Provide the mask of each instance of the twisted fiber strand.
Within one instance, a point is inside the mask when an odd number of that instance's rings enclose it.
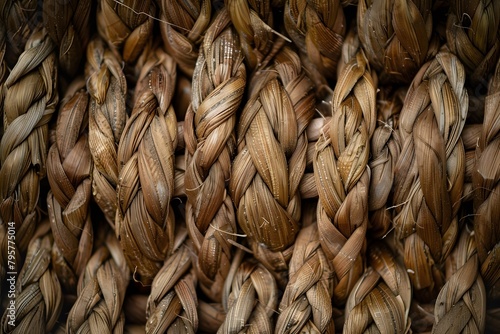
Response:
[[[129,279],[129,271],[123,253],[117,240],[113,233],[108,233],[104,244],[95,251],[87,264],[83,273],[80,277],[78,284],[78,297],[69,313],[66,326],[66,331],[68,334],[75,333],[123,333],[123,329],[125,320],[122,309],[123,302]]]
[[[302,68],[299,56],[289,48],[283,48],[274,59],[274,63],[257,75],[251,84],[250,96],[242,113],[238,127],[238,138],[239,152],[233,164],[233,175],[230,181],[231,194],[238,211],[238,222],[250,240],[254,252],[254,256],[275,272],[286,271],[301,218],[301,201],[299,185],[305,171],[308,141],[306,134],[306,129],[314,114],[314,95],[312,82],[308,78]]]
[[[432,1],[428,0],[360,0],[358,5],[357,20],[359,37],[370,63],[378,71],[383,71],[382,81],[394,80],[405,82],[410,82],[414,76],[427,59],[437,52],[437,44],[431,39],[432,33]]]
[[[465,181],[463,194],[462,203],[470,202],[472,203],[474,198],[473,179],[473,173],[476,166],[476,150],[482,130],[482,124],[474,124],[466,123],[462,132],[462,139],[464,144],[465,152]]]
[[[446,283],[441,290],[437,298],[434,311],[435,319],[435,323],[432,330],[433,333],[441,333],[445,332],[454,333],[483,333],[485,326],[486,302],[486,292],[483,280],[479,273],[479,262],[474,234],[465,226],[453,251],[448,258],[446,264],[446,273],[449,277]]]
[[[196,267],[201,288],[211,300],[221,301],[221,291],[231,263],[231,242],[236,241],[236,221],[233,204],[225,186],[231,175],[231,163],[235,146],[235,135],[236,113],[242,100],[246,81],[246,72],[237,36],[230,26],[229,14],[223,9],[206,32],[193,77],[192,102],[187,112],[184,127],[184,134],[186,146],[186,159],[185,186],[187,198],[186,209],[186,220],[190,235],[199,258]]]
[[[333,288],[330,278],[333,273],[329,263],[322,249],[317,224],[313,224],[301,229],[295,242],[293,255],[290,261],[289,280],[279,306],[279,315],[277,320],[275,333],[335,333],[334,323],[332,317],[332,300]]]
[[[161,20],[160,25],[161,33],[166,51],[173,57],[181,70],[189,76],[192,77],[199,51],[199,46],[203,39],[203,35],[208,27],[210,22],[211,14],[211,1],[207,0],[191,0],[187,1],[173,0],[158,0]]]
[[[47,174],[51,189],[47,196],[48,212],[54,237],[55,247],[65,260],[61,263],[55,264],[55,270],[66,291],[75,294],[77,281],[91,255],[93,243],[93,230],[90,215],[90,204],[92,196],[92,183],[91,178],[93,165],[88,140],[88,113],[89,95],[85,89],[85,80],[77,79],[68,90],[67,94],[61,102],[58,115],[56,129],[56,141],[49,150],[47,162]]]
[[[30,38],[26,45],[26,49],[20,57],[16,65],[9,74],[5,83],[6,91],[3,109],[4,133],[1,139],[0,148],[0,216],[4,223],[9,222],[15,222],[17,247],[24,253],[35,230],[39,215],[37,206],[40,189],[40,180],[45,177],[48,146],[48,124],[54,112],[58,102],[56,57],[53,51],[54,45],[44,30],[37,30]]]
[[[62,290],[51,260],[51,251],[54,242],[48,221],[44,220],[39,225],[29,245],[23,267],[17,278],[16,285],[15,299],[16,305],[15,318],[16,316],[15,326],[9,325],[8,310],[4,313],[2,320],[1,329],[1,333],[49,333],[56,323],[62,308]]]
[[[451,10],[448,16],[446,32],[448,44],[450,51],[457,55],[463,64],[468,75],[468,79],[474,84],[486,81],[488,75],[494,68],[500,54],[500,3],[497,1],[473,0],[475,1],[461,0],[451,1]]]
[[[136,102],[131,116],[127,122],[118,147],[119,180],[117,189],[118,197],[118,207],[116,219],[116,232],[130,267],[137,273],[144,284],[150,284],[166,258],[172,250],[175,222],[174,213],[170,203],[175,190],[174,175],[174,154],[177,143],[177,123],[172,104],[176,78],[176,63],[160,48],[155,48],[150,55],[147,62],[143,68],[136,89]]]
[[[127,83],[121,68],[121,61],[108,49],[100,38],[95,38],[88,44],[86,69],[87,89],[90,95],[89,114],[89,145],[94,164],[92,178],[93,196],[109,223],[113,226],[117,207],[117,197],[115,189],[118,182],[118,172],[117,151],[118,145],[127,117],[125,100],[127,89]]]
[[[447,52],[441,52],[421,69],[410,86],[400,117],[399,129],[402,143],[402,150],[395,169],[394,204],[397,214],[394,220],[397,238],[403,239],[405,264],[409,271],[416,297],[423,301],[429,301],[435,298],[443,283],[442,273],[439,268],[450,252],[458,236],[458,222],[457,213],[460,206],[464,186],[465,164],[465,153],[461,137],[468,108],[468,95],[464,88],[465,74],[464,69],[457,57]]]
[[[65,75],[71,78],[75,76],[81,64],[88,43],[90,39],[90,31],[89,18],[92,4],[91,0],[67,0],[61,3],[61,0],[43,0],[43,16],[44,24],[50,36],[59,48],[58,53],[59,67]]]
[[[376,126],[376,109],[375,84],[370,72],[369,65],[363,53],[359,52],[346,66],[340,75],[334,91],[332,105],[332,115],[316,145],[316,153],[314,159],[314,169],[319,198],[317,209],[319,234],[323,250],[333,267],[334,302],[340,305],[345,302],[352,288],[362,273],[366,231],[368,223],[368,198],[370,179],[370,170],[367,165],[370,152],[370,141]]]
[[[500,60],[489,85],[488,94],[485,101],[484,120],[482,129],[476,150],[476,163],[473,174],[474,204],[474,228],[477,245],[477,250],[481,266],[481,273],[488,289],[489,297],[493,300],[500,301],[500,228],[498,221],[500,214],[500,100]]]
[[[395,255],[382,243],[375,243],[369,246],[368,259],[369,266],[350,294],[346,306],[346,321],[343,332],[348,333],[410,333],[410,321],[408,317],[412,298],[412,289],[408,275],[403,264],[398,262]]]

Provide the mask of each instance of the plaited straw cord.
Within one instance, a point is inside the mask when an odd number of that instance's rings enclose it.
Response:
[[[346,322],[342,333],[410,333],[410,321],[408,317],[412,295],[412,290],[409,277],[403,264],[398,262],[394,254],[382,243],[375,243],[369,246],[368,257],[369,266],[352,291],[346,305]]]
[[[457,214],[463,193],[465,169],[465,154],[461,136],[468,108],[468,95],[464,88],[465,72],[459,60],[451,53],[441,52],[434,59],[423,66],[411,84],[400,115],[399,131],[402,143],[402,150],[395,169],[394,204],[397,215],[394,220],[397,238],[402,239],[404,246],[404,260],[414,287],[414,296],[424,302],[435,298],[443,282],[442,273],[439,268],[450,252],[458,236],[458,223]]]
[[[392,189],[394,177],[394,170],[400,151],[400,142],[397,130],[399,114],[406,93],[404,89],[393,91],[390,89],[382,89],[377,98],[377,126],[371,141],[371,152],[372,156],[369,163],[372,172],[369,193],[369,227],[371,235],[376,238],[381,238],[389,231],[392,226],[392,210],[387,209],[392,203]]]
[[[97,26],[99,33],[114,53],[122,58],[125,63],[132,64],[136,61],[150,40],[153,28],[154,18],[156,15],[156,7],[153,0],[126,0],[122,1],[110,0],[99,0],[99,6],[97,12]]]
[[[482,83],[486,83],[488,74],[493,71],[500,54],[500,2],[496,1],[480,0],[451,0],[451,10],[448,16],[446,35],[450,51],[457,55],[464,66],[468,75],[468,79],[474,84]]]
[[[199,49],[199,45],[210,22],[211,14],[211,1],[207,0],[191,0],[187,1],[173,0],[156,0],[159,3],[161,20],[160,27],[163,40],[166,51],[172,56],[182,71],[191,77],[198,57]]]
[[[120,60],[115,57],[100,38],[95,38],[89,44],[87,50],[87,62],[86,67],[87,89],[90,95],[89,114],[89,145],[94,163],[93,170],[93,196],[110,224],[114,226],[115,217],[117,206],[117,198],[115,188],[118,182],[117,146],[127,118],[125,100],[127,89],[127,83],[121,68]]]
[[[227,191],[226,181],[231,177],[231,163],[235,146],[234,128],[236,123],[236,113],[242,100],[246,81],[246,73],[237,35],[229,25],[229,14],[223,9],[206,32],[193,77],[192,103],[187,112],[184,126],[184,134],[186,145],[186,162],[185,185],[187,198],[186,211],[186,221],[195,249],[199,254],[197,273],[202,290],[211,300],[221,301],[221,292],[231,261],[231,242],[236,240],[236,222],[233,205]]]
[[[118,207],[116,219],[116,232],[130,266],[135,273],[135,278],[146,284],[150,283],[173,248],[175,221],[174,213],[170,202],[174,193],[174,154],[177,143],[177,121],[172,105],[176,76],[176,63],[160,48],[155,48],[151,53],[140,75],[136,90],[136,102],[131,116],[127,122],[118,147],[119,178],[117,191],[118,195]]]
[[[446,275],[448,278],[446,283],[440,291],[435,304],[435,322],[432,332],[435,333],[484,333],[486,306],[486,292],[483,280],[479,273],[479,262],[474,235],[471,231],[468,231],[468,226],[465,226],[453,251],[448,258],[446,264]]]
[[[58,47],[58,51],[59,67],[62,71],[62,73],[70,78],[74,77],[79,69],[88,43],[90,38],[90,31],[89,18],[92,4],[92,0],[73,0],[62,2],[59,0],[43,0],[43,16],[44,24],[50,36]]]
[[[91,255],[93,242],[93,230],[90,215],[90,204],[92,196],[92,184],[91,177],[93,165],[88,142],[88,112],[89,96],[85,89],[85,81],[81,78],[74,81],[68,89],[66,96],[61,102],[58,115],[56,129],[56,141],[49,150],[47,162],[47,174],[51,189],[48,194],[47,199],[48,212],[55,242],[54,251],[58,252],[64,258],[63,262],[54,264],[56,272],[67,293],[76,294],[76,286],[78,279]]]
[[[301,199],[298,187],[305,171],[308,140],[306,136],[306,129],[314,114],[314,95],[312,83],[305,74],[302,68],[299,56],[289,48],[283,48],[274,59],[274,63],[263,70],[253,79],[249,98],[242,113],[238,127],[238,140],[239,152],[233,164],[233,175],[230,181],[231,194],[238,211],[238,221],[241,227],[249,238],[255,257],[274,272],[286,271],[295,237],[299,230],[299,224],[301,217]]]
[[[67,334],[76,333],[123,333],[123,328],[125,321],[122,309],[123,302],[129,279],[129,271],[123,253],[114,233],[110,232],[107,235],[104,243],[94,252],[78,282],[78,297],[68,316],[66,330]]]
[[[414,76],[427,59],[437,52],[437,44],[432,39],[432,14],[431,9],[432,1],[428,0],[360,0],[358,5],[357,20],[359,37],[370,63],[378,71],[382,71],[381,81],[393,82],[395,80],[403,82],[410,82]]]
[[[473,175],[474,203],[474,228],[477,244],[477,250],[481,266],[481,272],[491,301],[500,301],[500,225],[498,221],[500,214],[500,100],[500,60],[491,79],[485,103],[484,120],[482,130],[476,150],[476,164]]]
[[[370,139],[376,127],[376,111],[375,84],[370,72],[369,66],[363,53],[359,52],[347,65],[339,77],[333,94],[332,115],[317,143],[314,161],[314,170],[319,197],[318,208],[318,228],[323,250],[333,267],[334,302],[341,305],[345,302],[352,288],[362,273],[366,231],[368,223],[368,195],[370,179],[370,170],[367,165],[370,152]]]
[[[62,293],[61,286],[53,267],[51,259],[51,250],[53,246],[53,239],[49,224],[46,220],[40,223],[29,245],[24,264],[17,278],[16,285],[15,300],[16,304],[15,317],[15,326],[11,326],[9,322],[11,319],[7,317],[8,311],[7,309],[2,318],[1,333],[49,333],[56,323],[62,307]]]
[[[332,317],[332,301],[333,288],[330,278],[333,273],[321,246],[317,224],[315,223],[301,229],[296,239],[294,249],[289,268],[289,280],[279,306],[279,315],[277,320],[275,333],[335,333],[334,323]]]
[[[284,20],[286,30],[294,42],[299,48],[302,54],[308,58],[309,62],[304,62],[312,78],[322,77],[323,76],[329,79],[335,78],[337,67],[337,63],[340,57],[342,44],[346,33],[346,23],[343,9],[339,0],[319,0],[315,1],[297,0],[288,0],[285,5]],[[326,79],[318,79],[317,84],[326,84]],[[307,66],[309,64],[313,66]]]
[[[0,148],[0,215],[2,222],[14,222],[16,230],[16,244],[23,254],[26,250],[29,242],[34,233],[39,216],[37,206],[40,189],[40,180],[45,177],[48,146],[48,124],[58,103],[56,58],[53,51],[54,45],[45,30],[36,30],[26,44],[26,49],[19,58],[17,63],[10,73],[5,83],[6,91],[3,109],[4,133],[1,139]]]

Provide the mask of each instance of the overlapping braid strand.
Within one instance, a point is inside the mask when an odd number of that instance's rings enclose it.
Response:
[[[16,279],[15,304],[16,308],[14,314],[15,319],[14,326],[12,326],[12,318],[8,316],[10,310],[6,309],[1,322],[0,332],[5,333],[28,333],[39,334],[49,333],[55,325],[61,311],[63,303],[63,296],[62,289],[54,269],[53,263],[51,260],[51,253],[54,241],[50,228],[49,222],[45,220],[39,224],[35,233],[29,244],[24,264]]]
[[[308,141],[306,135],[306,129],[314,114],[315,101],[312,83],[303,70],[299,56],[286,46],[275,57],[273,63],[261,71],[252,81],[248,100],[242,112],[238,126],[238,154],[234,161],[230,185],[231,195],[237,208],[238,222],[248,237],[255,257],[274,273],[286,272],[296,235],[300,229],[301,209],[301,198],[299,190],[299,184],[305,172]]]
[[[358,34],[371,65],[378,71],[382,72],[380,79],[384,82],[410,82],[423,64],[437,52],[438,43],[432,37],[433,32],[432,19],[432,1],[428,0],[360,0],[358,5],[357,18]]]
[[[451,10],[448,16],[446,32],[448,44],[450,51],[457,55],[464,66],[468,75],[468,79],[474,85],[489,81],[487,75],[493,71],[500,54],[500,2],[496,1],[480,0],[468,1],[470,0],[454,0],[449,2],[451,3]]]
[[[200,285],[205,294],[211,299],[220,302],[223,285],[231,263],[231,242],[236,240],[236,220],[233,204],[227,190],[227,183],[231,174],[231,163],[235,148],[235,134],[236,114],[243,97],[246,80],[246,71],[237,35],[231,26],[228,12],[224,8],[217,16],[205,34],[193,78],[192,102],[187,112],[184,127],[184,134],[186,146],[186,159],[185,186],[187,198],[186,209],[186,221],[190,236],[199,255],[196,267]]]
[[[324,253],[333,266],[334,303],[343,305],[355,283],[362,274],[366,232],[368,224],[368,198],[370,182],[370,169],[367,165],[370,153],[370,141],[376,127],[376,112],[375,83],[370,73],[370,69],[364,53],[360,50],[339,75],[338,81],[333,94],[331,120],[327,122],[317,143],[314,161],[314,169],[319,198],[317,209],[319,234]]]
[[[468,96],[464,87],[465,71],[457,57],[445,51],[436,55],[435,59],[425,64],[414,79],[410,87],[400,114],[399,130],[402,143],[402,150],[395,168],[394,203],[396,214],[394,221],[397,238],[402,239],[404,250],[404,260],[414,288],[414,296],[422,302],[428,302],[436,297],[443,283],[443,276],[440,266],[448,256],[458,236],[458,222],[457,213],[460,206],[464,187],[465,165],[465,153],[461,135],[465,122],[468,106]]]
[[[211,16],[211,0],[191,0],[187,1],[173,0],[157,0],[160,10],[160,29],[166,51],[173,57],[181,70],[191,77],[193,73],[199,52],[199,46],[203,39],[203,35],[209,25]]]
[[[119,141],[127,119],[126,102],[127,83],[121,68],[120,60],[105,46],[104,41],[97,37],[90,41],[87,50],[87,60],[86,69],[87,89],[90,95],[89,112],[89,146],[94,164],[92,171],[93,196],[109,223],[114,226],[117,203],[116,188],[118,181],[118,173],[117,150]]]
[[[123,333],[125,321],[124,315],[122,309],[123,302],[129,279],[129,269],[119,244],[113,232],[110,231],[106,236],[103,244],[96,249],[87,264],[83,273],[80,277],[78,284],[78,296],[68,315],[66,326],[66,331],[68,334],[77,333]]]
[[[6,89],[3,109],[4,133],[1,139],[0,148],[0,217],[3,222],[14,222],[16,231],[16,246],[24,253],[35,230],[40,215],[37,207],[40,189],[40,180],[45,177],[49,134],[48,124],[56,108],[58,102],[56,57],[54,51],[54,45],[44,29],[39,29],[33,33],[26,45],[26,49],[21,55],[16,65],[11,71],[5,82]]]
[[[78,279],[91,255],[93,243],[93,229],[90,214],[90,206],[92,195],[92,183],[91,178],[93,165],[88,140],[88,113],[89,95],[86,91],[84,78],[77,78],[68,89],[65,97],[61,102],[58,115],[56,129],[56,141],[49,150],[47,162],[47,175],[51,189],[47,197],[47,207],[54,238],[54,249],[64,260],[60,263],[54,263],[54,268],[61,282],[67,293],[76,294],[76,286]]]
[[[369,265],[353,289],[346,304],[346,320],[343,333],[410,333],[410,324],[409,313],[412,296],[412,287],[405,267],[383,242],[377,242],[370,245],[367,257]]]
[[[138,280],[145,284],[150,283],[173,248],[175,221],[174,213],[170,203],[175,189],[174,177],[175,149],[177,145],[177,120],[172,104],[176,79],[176,65],[173,59],[160,48],[153,48],[140,74],[136,90],[135,106],[127,122],[118,146],[118,156],[119,176],[117,192],[118,200],[118,208],[116,218],[116,232],[128,262]]]

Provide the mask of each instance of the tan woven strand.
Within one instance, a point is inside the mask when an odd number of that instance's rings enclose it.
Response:
[[[14,222],[16,231],[16,246],[24,253],[35,230],[39,215],[37,207],[40,190],[40,180],[45,177],[49,135],[48,130],[48,124],[58,104],[56,58],[54,52],[54,45],[45,30],[37,30],[30,38],[26,45],[26,49],[22,54],[5,82],[6,91],[3,109],[4,133],[1,139],[0,148],[0,217],[3,222]]]
[[[394,220],[397,238],[403,239],[405,263],[412,281],[416,298],[423,302],[428,302],[435,298],[443,283],[443,276],[439,266],[446,259],[458,236],[458,220],[457,215],[463,193],[465,170],[465,152],[461,138],[468,107],[468,96],[464,87],[465,71],[458,59],[452,53],[440,52],[434,59],[423,66],[413,81],[408,92],[400,116],[399,130],[402,142],[402,150],[395,169],[394,204],[397,214]]]
[[[486,292],[482,277],[479,274],[479,262],[474,234],[465,226],[453,251],[447,259],[446,268],[446,275],[449,276],[446,283],[441,290],[436,300],[434,313],[435,315],[435,322],[432,333],[483,333],[485,325],[486,303]]]
[[[454,0],[449,2],[451,3],[451,10],[448,16],[446,33],[448,44],[450,51],[457,55],[463,64],[467,72],[468,76],[467,80],[471,81],[474,85],[487,82],[489,74],[493,71],[500,54],[500,2],[496,1],[474,0]]]
[[[84,272],[80,277],[78,284],[78,297],[70,311],[68,316],[66,330],[67,334],[78,333],[123,333],[123,329],[125,322],[122,306],[129,279],[129,271],[123,253],[117,240],[113,232],[107,234],[104,244],[95,251],[87,264]]]
[[[95,38],[88,44],[86,69],[87,89],[90,95],[89,114],[89,145],[94,163],[93,170],[93,196],[109,223],[114,226],[115,217],[117,206],[117,197],[115,189],[118,182],[117,148],[127,117],[125,101],[127,89],[127,84],[120,62],[106,46],[100,38]]]
[[[136,104],[122,134],[118,149],[119,178],[117,191],[118,195],[118,208],[116,218],[116,232],[135,278],[145,284],[150,284],[168,254],[172,251],[175,223],[174,213],[170,203],[175,190],[174,175],[174,154],[177,143],[177,121],[172,105],[176,76],[176,63],[162,49],[156,48],[148,57],[148,61],[143,68],[136,89]]]
[[[366,232],[368,223],[368,197],[370,178],[370,170],[367,165],[370,152],[370,139],[375,129],[376,121],[376,111],[375,86],[365,55],[361,51],[346,66],[343,72],[339,74],[339,78],[333,94],[332,115],[316,145],[316,153],[314,159],[314,169],[319,198],[317,210],[320,239],[326,256],[333,266],[334,302],[341,305],[345,302],[352,288],[362,273]]]
[[[186,211],[186,220],[190,236],[199,255],[197,266],[197,273],[202,290],[211,300],[220,301],[223,284],[228,272],[231,261],[231,242],[236,240],[236,221],[233,205],[227,191],[226,181],[230,179],[232,158],[235,147],[235,138],[234,131],[236,120],[236,113],[242,100],[246,81],[246,72],[236,33],[229,26],[229,15],[226,10],[222,10],[206,32],[193,77],[192,103],[188,109],[184,126],[184,134],[186,145],[186,160],[185,185],[187,198]]]
[[[63,300],[62,290],[51,260],[51,251],[54,242],[48,221],[44,220],[39,225],[29,245],[24,264],[22,269],[17,277],[15,296],[16,307],[15,314],[15,326],[9,325],[8,310],[3,314],[0,330],[3,333],[16,333],[23,334],[25,333],[42,334],[50,332],[55,325],[61,311]]]
[[[343,334],[366,333],[378,333],[385,334],[410,333],[410,321],[408,317],[412,295],[412,290],[409,277],[403,264],[398,262],[395,255],[382,243],[375,243],[369,246],[368,259],[369,266],[362,277],[354,287],[348,299],[346,307],[346,322],[343,330]]]

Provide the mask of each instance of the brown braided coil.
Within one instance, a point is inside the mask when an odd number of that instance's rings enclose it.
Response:
[[[118,157],[119,175],[117,191],[118,207],[116,218],[116,231],[129,265],[134,270],[134,276],[144,284],[150,283],[173,248],[175,221],[174,213],[170,203],[175,190],[174,175],[174,154],[177,143],[177,120],[172,104],[176,78],[176,63],[160,48],[155,48],[151,53],[140,75],[136,90],[136,103],[123,131],[118,148]]]
[[[48,221],[44,220],[39,225],[29,245],[23,267],[16,278],[15,304],[16,308],[14,313],[15,319],[15,326],[11,325],[12,318],[7,317],[10,311],[6,310],[3,316],[1,325],[0,332],[5,333],[17,333],[21,334],[28,333],[38,333],[42,334],[50,332],[55,325],[62,308],[63,299],[62,290],[51,260],[51,252],[54,242]]]
[[[370,181],[370,170],[367,166],[370,152],[370,140],[376,127],[376,99],[375,95],[376,85],[370,73],[369,65],[363,53],[359,52],[345,67],[339,78],[333,94],[332,115],[316,145],[316,153],[314,159],[314,168],[319,197],[317,210],[320,238],[323,250],[333,267],[334,303],[341,305],[345,302],[352,288],[362,273],[366,231],[368,223],[368,197]]]
[[[58,102],[56,57],[54,51],[54,45],[45,30],[39,29],[33,33],[26,45],[26,49],[19,58],[17,64],[11,71],[5,83],[6,91],[3,110],[4,132],[0,145],[0,216],[3,223],[14,222],[16,230],[16,246],[24,253],[35,230],[39,215],[37,207],[40,188],[40,180],[45,177],[49,135],[48,124],[56,108]]]
[[[122,306],[129,279],[129,269],[120,246],[113,232],[107,234],[105,241],[93,254],[87,264],[83,273],[80,277],[78,284],[78,297],[69,313],[66,326],[66,330],[67,334],[78,333],[123,333],[123,329],[125,322]]]
[[[432,1],[428,0],[360,0],[358,5],[357,22],[359,37],[370,63],[377,71],[381,72],[381,82],[390,81],[410,82],[427,59],[437,52],[437,41],[432,39]]]
[[[450,51],[457,55],[464,66],[468,75],[468,78],[473,84],[486,83],[488,79],[487,75],[493,71],[500,54],[500,2],[487,0],[451,0],[451,10],[448,16],[446,33],[448,44]]]
[[[186,160],[185,185],[187,198],[186,209],[186,221],[194,247],[199,256],[196,268],[200,285],[203,291],[210,299],[220,302],[223,285],[231,263],[231,243],[236,240],[236,221],[233,205],[226,186],[231,174],[231,163],[235,147],[235,135],[236,113],[242,100],[246,81],[246,72],[237,35],[229,25],[230,21],[228,13],[224,8],[217,16],[205,34],[193,78],[192,102],[187,112],[184,127],[184,134],[186,146]]]
[[[166,51],[172,56],[182,71],[191,77],[199,54],[199,46],[202,41],[204,33],[209,25],[211,16],[211,1],[207,0],[191,0],[187,1],[173,0],[158,0],[160,11],[160,29]]]
[[[86,69],[87,89],[90,95],[89,114],[89,145],[94,164],[92,177],[93,185],[93,196],[109,223],[114,226],[115,217],[117,206],[117,198],[115,189],[118,182],[117,148],[127,117],[125,100],[127,89],[127,83],[120,62],[106,46],[100,38],[95,38],[88,44]]]
[[[468,96],[464,87],[465,71],[457,57],[447,52],[440,52],[434,59],[423,66],[411,84],[400,115],[399,131],[402,143],[402,150],[395,169],[394,204],[397,214],[394,220],[397,238],[401,239],[404,245],[404,260],[413,284],[415,297],[421,301],[427,302],[435,298],[444,281],[440,266],[448,256],[458,236],[458,222],[457,213],[460,206],[464,187],[465,165],[465,153],[461,135],[467,113],[468,103]]]
[[[433,333],[483,333],[485,326],[486,304],[486,292],[483,280],[479,273],[479,262],[474,234],[473,232],[468,230],[468,226],[465,226],[453,251],[448,258],[446,264],[446,274],[448,278],[446,283],[440,291],[435,304],[434,315],[435,313],[435,323],[432,330]]]
[[[380,242],[371,244],[367,255],[369,266],[352,291],[346,305],[346,320],[343,333],[410,333],[410,324],[409,313],[412,296],[412,289],[408,275],[403,264],[398,262],[395,255],[390,251],[386,245]]]
[[[500,212],[500,98],[500,61],[499,61],[489,85],[488,93],[485,103],[484,120],[481,134],[476,149],[476,163],[473,174],[474,204],[474,228],[476,239],[478,256],[481,263],[481,272],[491,301],[500,301],[500,226],[499,222]]]

